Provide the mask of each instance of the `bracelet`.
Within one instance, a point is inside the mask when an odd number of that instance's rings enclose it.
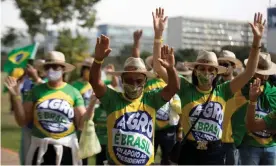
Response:
[[[257,102],[254,102],[249,100],[249,104],[252,105],[256,106],[257,104]]]
[[[177,130],[179,131],[183,131],[183,127],[181,127]]]
[[[13,95],[13,98],[17,100],[21,100],[21,95]]]
[[[104,60],[98,61],[100,60],[94,59],[94,62],[98,64],[103,64]]]
[[[163,41],[163,39],[154,39],[154,43],[162,43]]]

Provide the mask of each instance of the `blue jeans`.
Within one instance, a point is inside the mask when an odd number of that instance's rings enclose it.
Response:
[[[241,145],[241,147],[239,149],[240,155],[240,159],[241,165],[276,165],[276,146],[270,147],[264,148],[266,147],[255,147],[243,145]]]
[[[239,159],[239,152],[234,143],[223,143],[223,147],[225,155],[224,161],[225,163],[225,165],[238,165]]]

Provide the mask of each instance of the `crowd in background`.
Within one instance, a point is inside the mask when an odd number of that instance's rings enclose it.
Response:
[[[133,52],[123,65],[124,70],[116,71],[113,65],[109,64],[102,68],[104,60],[112,50],[109,46],[109,37],[102,35],[97,38],[94,56],[88,58],[83,61],[79,75],[79,79],[71,83],[65,80],[66,75],[76,68],[72,65],[66,62],[64,54],[56,51],[49,52],[44,59],[38,59],[28,65],[25,69],[15,68],[11,75],[6,79],[5,84],[10,93],[11,108],[17,123],[22,129],[22,138],[20,152],[21,165],[88,165],[87,158],[80,160],[77,154],[79,147],[79,141],[86,121],[93,120],[102,151],[96,155],[96,166],[105,164],[112,165],[153,165],[158,146],[161,150],[161,165],[169,165],[173,164],[188,165],[276,165],[276,65],[271,60],[270,54],[260,51],[265,22],[259,12],[255,14],[253,23],[250,23],[254,37],[251,49],[247,58],[243,63],[237,59],[233,52],[223,49],[218,56],[213,52],[205,50],[200,50],[195,62],[175,62],[173,48],[163,44],[162,36],[167,19],[162,8],[158,8],[152,13],[155,38],[153,40],[153,55],[148,57],[144,62],[140,57],[140,40],[142,36],[142,31],[138,30],[133,33]]]

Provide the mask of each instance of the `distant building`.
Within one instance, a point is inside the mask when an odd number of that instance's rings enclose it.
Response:
[[[114,56],[118,55],[121,48],[125,45],[133,44],[133,32],[139,29],[143,29],[143,34],[141,39],[140,48],[141,46],[141,51],[145,51],[152,52],[153,46],[154,32],[153,27],[130,26],[128,26],[120,25],[102,24],[104,25],[99,25],[97,28],[99,37],[102,34],[107,35],[110,39],[110,46],[112,49],[111,55]],[[163,35],[166,36],[166,34]]]
[[[275,61],[273,62],[276,62],[276,56],[275,58],[276,54],[276,7],[272,7],[267,9],[268,24],[267,37],[267,46],[268,52],[270,52],[274,54],[275,56],[271,58]]]
[[[253,38],[253,36],[250,25],[246,22],[235,21],[227,20],[222,20],[208,19],[189,17],[172,17],[174,18],[169,18],[168,23],[167,36],[168,44],[178,49],[190,49],[192,48],[197,50],[202,49],[210,50],[214,49],[215,50],[220,51],[221,47],[227,45],[238,46],[242,46],[251,45]],[[265,46],[267,45],[266,40],[266,32],[262,41]]]

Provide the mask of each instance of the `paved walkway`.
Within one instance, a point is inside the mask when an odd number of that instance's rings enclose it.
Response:
[[[15,152],[11,150],[5,148],[1,148],[1,165],[19,165],[19,160],[18,153]]]

